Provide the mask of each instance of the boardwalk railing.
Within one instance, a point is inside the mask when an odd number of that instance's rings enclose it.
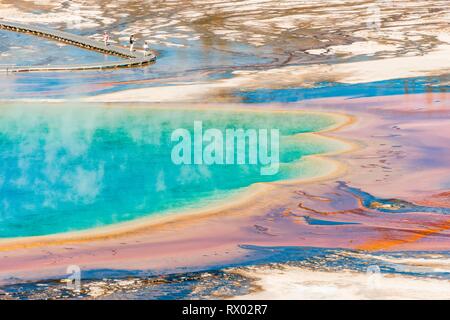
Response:
[[[3,68],[0,64],[0,72],[21,72],[44,71],[84,70],[96,70],[116,68],[137,67],[145,65],[154,62],[156,58],[154,54],[145,55],[141,52],[132,52],[119,46],[109,45],[81,36],[57,30],[50,29],[42,26],[32,25],[27,25],[19,23],[0,20],[0,29],[30,34],[75,46],[85,49],[123,58],[124,60],[112,62],[103,62],[88,64],[61,65],[47,66],[10,66]]]

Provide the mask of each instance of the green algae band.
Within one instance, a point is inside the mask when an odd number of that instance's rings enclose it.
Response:
[[[81,230],[132,220],[138,218],[195,208],[205,207],[234,194],[255,183],[313,176],[321,173],[311,160],[305,161],[304,156],[333,151],[342,146],[327,139],[299,133],[317,132],[337,125],[341,119],[329,114],[290,112],[263,111],[160,109],[97,105],[81,107],[67,104],[37,105],[2,105],[0,114],[0,238],[44,235]],[[195,121],[201,121],[204,129],[213,128],[223,132],[229,129],[279,130],[280,136],[279,152],[280,163],[278,172],[273,175],[261,175],[261,164],[206,165],[202,164],[181,165],[172,163],[171,153],[174,146],[171,136],[174,130],[181,128],[192,130]]]

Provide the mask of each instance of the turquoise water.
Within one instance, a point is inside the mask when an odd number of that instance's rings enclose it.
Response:
[[[0,108],[0,238],[43,235],[84,229],[126,221],[163,212],[205,206],[230,196],[253,183],[314,175],[321,169],[302,160],[302,156],[330,151],[337,147],[328,140],[293,137],[297,133],[317,131],[334,125],[337,119],[325,114],[302,114],[266,112],[252,112],[132,108],[102,105],[75,106],[58,104],[49,106],[39,105],[7,105]],[[176,165],[171,161],[171,151],[175,143],[170,140],[173,129],[184,128],[192,131],[194,121],[203,121],[203,128],[280,129],[280,171],[272,176],[261,176],[260,165]]]

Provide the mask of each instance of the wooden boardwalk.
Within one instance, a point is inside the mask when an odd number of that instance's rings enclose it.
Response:
[[[87,70],[97,70],[119,68],[139,67],[154,62],[157,57],[153,54],[145,55],[141,52],[131,52],[127,49],[118,46],[112,45],[105,46],[103,42],[99,42],[85,37],[57,30],[50,29],[42,26],[31,25],[27,25],[19,23],[0,20],[0,29],[23,33],[31,34],[37,36],[79,47],[84,49],[91,50],[106,54],[123,58],[123,60],[112,62],[103,62],[87,64],[60,65],[38,66],[15,66],[11,65],[5,66],[0,65],[0,72],[21,72],[54,71]]]

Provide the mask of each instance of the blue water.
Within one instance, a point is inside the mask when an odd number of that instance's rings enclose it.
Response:
[[[122,58],[110,56],[68,45],[61,46],[56,42],[37,37],[30,35],[0,30],[0,64],[26,66],[51,65],[60,65],[81,64],[111,61],[117,61]]]
[[[0,108],[0,237],[12,237],[42,235],[84,229],[120,222],[167,211],[178,211],[184,208],[195,208],[217,202],[257,182],[311,176],[320,173],[320,168],[302,160],[302,156],[336,150],[337,146],[326,140],[292,137],[297,133],[318,131],[335,124],[336,119],[328,115],[280,113],[275,112],[197,111],[85,105],[81,107],[65,104],[50,105],[9,105]],[[261,165],[175,165],[171,158],[172,147],[171,134],[177,127],[192,130],[194,120],[203,121],[204,129],[215,128],[223,131],[227,128],[280,129],[280,171],[272,176],[261,175]]]
[[[400,213],[426,212],[433,213],[443,214],[450,215],[450,208],[442,207],[423,206],[399,199],[391,198],[393,199],[388,199],[378,198],[360,189],[352,187],[341,181],[342,182],[338,182],[339,189],[346,191],[355,195],[360,199],[365,207],[375,209],[381,212]]]
[[[306,222],[310,225],[325,225],[329,226],[338,225],[353,225],[358,224],[360,223],[347,222],[333,221],[313,218],[306,216],[304,218]]]
[[[395,95],[414,94],[430,92],[448,92],[450,87],[444,83],[448,83],[450,76],[437,78],[435,77],[422,77],[402,79],[397,79],[366,83],[353,84],[331,83],[327,82],[319,83],[314,88],[307,88],[301,87],[297,88],[275,89],[259,89],[252,91],[239,91],[234,94],[246,103],[271,103],[275,102],[282,103],[296,102],[304,100],[323,98],[340,97],[353,97],[351,98]]]

